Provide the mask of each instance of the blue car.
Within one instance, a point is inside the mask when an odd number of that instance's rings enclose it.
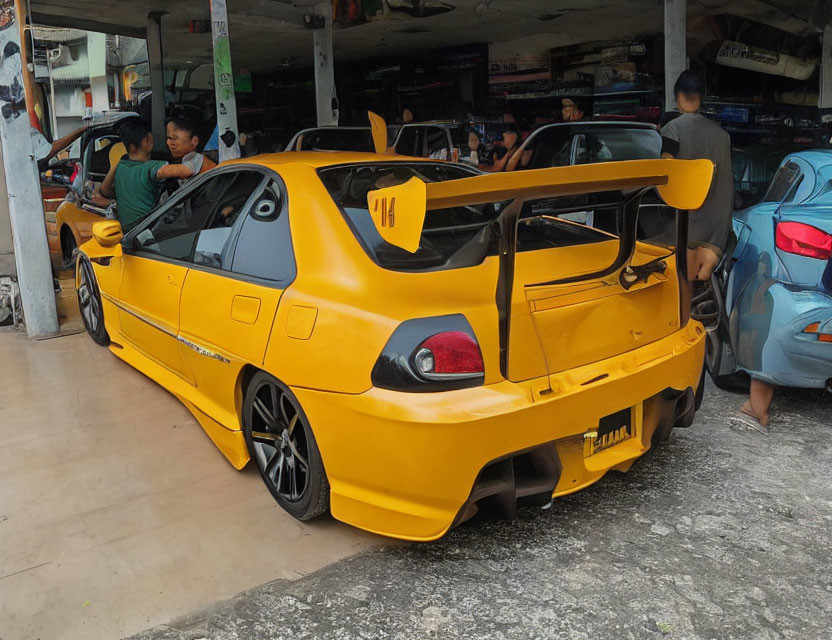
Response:
[[[705,365],[718,386],[735,389],[746,374],[778,386],[832,389],[832,150],[805,150],[786,156],[775,173],[762,200],[754,206],[735,212],[733,222],[735,246],[729,248],[706,289],[694,294],[693,315],[705,321],[709,336]]]

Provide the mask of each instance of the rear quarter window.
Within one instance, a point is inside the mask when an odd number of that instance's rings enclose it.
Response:
[[[459,179],[479,175],[479,171],[452,164],[414,163],[379,163],[325,168],[318,171],[321,180],[342,212],[360,244],[373,261],[387,269],[412,272],[444,270],[476,266],[489,256],[497,255],[499,244],[498,218],[510,201],[461,206],[430,211],[426,217],[419,248],[414,254],[386,242],[377,231],[367,207],[367,193],[371,190],[403,183],[413,177],[429,182]],[[611,236],[603,231],[548,215],[553,206],[549,200],[525,203],[518,228],[517,251],[521,252],[609,241]]]

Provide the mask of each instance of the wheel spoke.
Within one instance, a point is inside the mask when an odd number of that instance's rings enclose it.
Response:
[[[277,430],[278,428],[277,421],[259,397],[255,395],[253,402],[253,407],[266,423],[268,427]]]
[[[287,460],[284,454],[281,453],[279,464],[278,476],[275,485],[276,488],[279,493],[283,493],[281,487],[283,475],[284,470],[287,464]]]
[[[289,439],[289,446],[292,452],[294,458],[302,464],[307,470],[309,467],[308,462],[299,452],[294,441]]]
[[[279,421],[280,414],[279,412],[279,408],[278,389],[273,385],[269,385],[269,389],[271,402],[272,415],[276,425]]]
[[[294,409],[285,394],[281,394],[280,403],[280,413],[282,417],[286,424],[291,426],[291,421],[284,401],[289,402],[290,408]]]
[[[289,421],[288,426],[288,432],[290,436],[292,436],[295,426],[299,419],[299,414],[296,413],[294,417]]]
[[[251,436],[253,441],[256,442],[269,445],[273,447],[277,448],[277,440],[278,436],[274,434],[267,432],[256,431],[252,431]]]
[[[290,498],[293,500],[297,499],[298,495],[297,490],[297,479],[296,475],[297,471],[297,465],[295,464],[293,459],[290,459]]]
[[[275,470],[275,465],[281,465],[284,454],[278,450],[276,450],[272,456],[268,461],[265,466],[264,471],[264,475],[270,478],[273,478],[273,473]]]

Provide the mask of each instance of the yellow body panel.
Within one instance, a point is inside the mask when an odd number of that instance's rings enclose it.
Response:
[[[92,238],[92,224],[106,219],[102,216],[82,208],[76,203],[66,199],[59,207],[56,214],[56,232],[60,238],[61,230],[67,228],[73,235],[78,248]]]
[[[500,265],[498,255],[467,268],[418,273],[395,272],[378,266],[368,257],[316,174],[318,167],[355,162],[387,162],[405,159],[371,154],[298,152],[238,161],[263,165],[279,173],[287,189],[296,278],[283,290],[205,267],[140,256],[92,241],[81,248],[90,257],[104,300],[104,317],[113,352],[182,399],[229,461],[238,469],[250,458],[240,429],[246,370],[266,370],[291,388],[309,419],[330,481],[332,513],[336,518],[371,531],[412,540],[435,540],[453,524],[481,469],[493,459],[554,440],[563,469],[554,495],[563,495],[594,482],[612,468],[624,470],[648,448],[659,419],[654,396],[669,388],[683,391],[697,386],[703,362],[704,330],[694,321],[679,329],[678,286],[673,258],[667,259],[667,271],[624,291],[614,275],[586,282],[536,287],[528,285],[567,274],[591,272],[601,262],[612,263],[616,242],[561,248],[556,261],[545,250],[517,255],[508,380],[501,374],[499,314],[495,301]],[[486,374],[483,386],[446,392],[405,393],[373,387],[371,370],[394,330],[405,320],[462,313],[473,328],[483,356]],[[577,180],[584,191],[601,188],[621,172],[630,182],[663,184],[678,203],[693,204],[702,192],[701,184],[685,189],[686,165],[618,163],[520,178],[513,195],[536,193],[535,180]],[[630,407],[633,413],[633,436],[588,456],[584,436],[600,418]],[[427,205],[466,199],[465,189],[505,194],[508,178],[487,176],[428,186]],[[638,244],[634,265],[657,258],[662,249]],[[548,326],[540,337],[533,324]],[[689,174],[705,172],[699,164]]]

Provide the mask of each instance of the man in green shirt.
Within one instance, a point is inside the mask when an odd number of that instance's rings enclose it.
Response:
[[[164,161],[152,160],[151,155],[154,143],[150,125],[139,117],[126,119],[119,128],[119,135],[128,153],[117,163],[111,167],[100,188],[100,192],[104,197],[111,198],[115,197],[117,208],[117,216],[125,232],[139,223],[157,204],[162,184],[168,179],[184,179],[192,176],[193,172],[188,166],[180,164],[171,165]]]

